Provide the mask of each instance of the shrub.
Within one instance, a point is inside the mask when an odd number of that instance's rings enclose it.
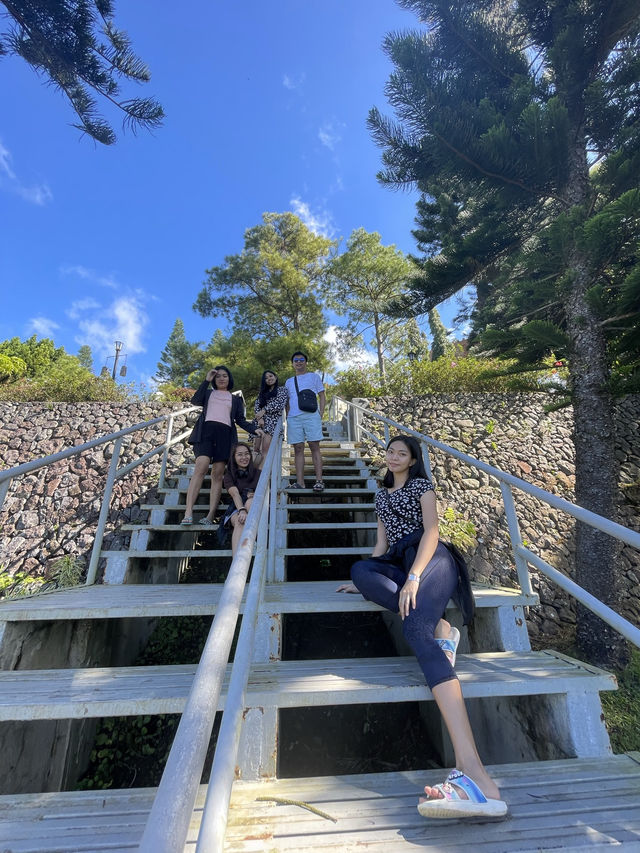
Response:
[[[386,389],[382,388],[377,367],[357,367],[338,373],[336,377],[336,393],[344,398],[365,397],[416,395],[435,393],[540,391],[546,389],[540,380],[547,375],[537,372],[504,375],[514,362],[485,359],[469,356],[459,357],[446,355],[434,361],[425,360],[415,361],[404,359],[388,365]]]

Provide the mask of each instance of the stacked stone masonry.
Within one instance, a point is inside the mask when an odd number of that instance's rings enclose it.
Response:
[[[12,481],[0,518],[2,541],[0,545],[0,564],[14,574],[19,571],[48,576],[62,557],[71,556],[87,568],[113,446],[110,442]],[[4,403],[0,404],[0,468],[6,469],[89,441],[184,408],[185,404],[165,405],[150,403]],[[127,548],[129,535],[117,531],[121,524],[145,520],[146,514],[138,508],[145,503],[159,503],[157,487],[162,455],[158,454],[115,483],[104,546],[107,550]],[[166,435],[166,421],[124,438],[119,468],[163,443]],[[169,472],[182,462],[186,446],[179,444],[170,450],[168,465]],[[186,415],[175,418],[173,435],[178,435],[186,429]]]

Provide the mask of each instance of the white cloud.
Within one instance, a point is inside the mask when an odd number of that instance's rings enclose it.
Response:
[[[323,123],[318,132],[318,137],[320,141],[324,146],[333,151],[342,138],[341,133],[345,125],[342,123],[335,120],[328,120]]]
[[[94,299],[90,297],[85,299],[74,301],[65,313],[72,319],[79,319],[83,313],[92,309],[100,308],[100,304]]]
[[[132,354],[147,351],[144,342],[144,332],[150,321],[140,294],[117,296],[108,306],[102,306],[91,298],[74,302],[66,313],[76,321],[78,331],[75,337],[77,344],[88,344],[99,359],[113,353],[115,340],[124,342],[123,353]]]
[[[307,202],[303,202],[299,196],[292,196],[290,203],[294,212],[307,226],[310,230],[319,235],[330,238],[335,234],[335,229],[330,212],[325,209],[315,212],[312,211],[310,206]]]
[[[14,171],[11,164],[12,157],[10,151],[0,142],[0,187],[5,189],[18,195],[25,200],[31,203],[39,206],[43,206],[53,199],[53,194],[46,184],[27,186],[22,183]]]
[[[282,85],[286,88],[291,91],[300,89],[305,81],[307,75],[302,71],[299,75],[291,75],[284,73],[282,81]]]
[[[93,270],[82,265],[67,265],[60,268],[60,272],[64,275],[74,275],[86,280],[104,287],[115,289],[119,287],[118,283],[112,274],[104,275],[100,274]]]
[[[39,337],[44,338],[51,338],[56,330],[60,328],[59,324],[49,318],[38,316],[39,317],[30,318],[28,322],[27,329],[28,334],[35,334]]]

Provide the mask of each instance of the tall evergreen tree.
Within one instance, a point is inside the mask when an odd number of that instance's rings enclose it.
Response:
[[[164,116],[161,105],[152,98],[123,98],[120,93],[121,81],[147,82],[150,78],[149,68],[132,52],[128,34],[116,28],[113,19],[113,1],[109,0],[0,0],[0,5],[7,9],[4,16],[9,22],[9,30],[0,34],[0,55],[16,55],[21,57],[43,78],[66,97],[80,121],[75,127],[103,144],[112,144],[117,140],[113,128],[98,112],[97,97],[123,114],[123,125],[131,127],[134,132],[140,127],[155,128],[161,124]]]
[[[623,0],[522,0],[513,4],[498,0],[475,0],[462,4],[423,0],[399,0],[401,6],[416,12],[429,25],[424,32],[388,37],[384,45],[396,67],[386,91],[400,121],[396,125],[373,109],[369,125],[384,151],[382,181],[396,186],[413,182],[425,194],[420,224],[427,242],[432,234],[432,251],[412,284],[413,311],[427,311],[471,281],[485,290],[501,285],[494,273],[514,251],[539,251],[546,241],[560,265],[554,272],[553,300],[562,321],[570,372],[575,429],[577,503],[609,519],[616,516],[617,473],[607,337],[600,310],[609,287],[600,240],[592,244],[593,231],[604,235],[606,222],[595,220],[610,204],[609,234],[625,231],[625,216],[638,223],[637,199],[626,194],[638,185],[640,162],[639,46],[640,6]],[[578,522],[576,534],[576,579],[584,588],[611,606],[618,604],[615,541]],[[582,651],[594,661],[608,663],[624,654],[618,637],[589,612],[580,612],[577,637]],[[596,160],[606,176],[607,193],[598,193],[589,169]],[[530,279],[537,288],[545,283],[539,270]],[[626,287],[629,296],[638,279]]]
[[[85,344],[81,346],[78,352],[77,357],[80,364],[86,369],[92,372],[93,370],[93,359],[92,352],[90,346]]]
[[[429,326],[432,337],[431,354],[431,360],[434,361],[445,355],[447,347],[447,330],[442,321],[436,308],[432,308],[428,313]]]
[[[208,276],[193,308],[204,317],[226,317],[232,321],[234,331],[244,331],[256,337],[268,340],[295,333],[321,336],[327,327],[321,304],[323,286],[327,278],[327,259],[335,245],[334,241],[313,233],[294,213],[263,213],[263,222],[245,231],[244,248],[239,254],[227,256],[224,264],[207,270]]]
[[[348,325],[341,336],[353,340],[369,331],[373,332],[372,342],[375,347],[381,384],[385,386],[385,352],[394,341],[394,336],[402,322],[389,315],[389,305],[404,293],[406,283],[413,272],[413,265],[396,246],[382,246],[380,234],[358,228],[351,235],[347,243],[346,251],[334,258],[327,268],[333,280],[328,301],[337,313],[347,317]]]
[[[190,343],[186,339],[183,322],[179,317],[175,322],[171,333],[166,345],[161,354],[161,359],[158,363],[156,378],[162,382],[170,382],[183,387],[188,386],[190,374],[202,367],[204,356],[201,346],[202,342]]]

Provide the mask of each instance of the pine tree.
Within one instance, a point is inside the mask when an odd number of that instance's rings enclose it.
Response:
[[[183,322],[179,317],[175,322],[170,336],[161,354],[161,359],[157,366],[157,379],[161,382],[169,382],[184,387],[188,386],[190,374],[202,367],[204,354],[201,348],[202,342],[190,343],[186,339]]]
[[[68,0],[62,3],[51,0],[0,0],[6,10],[5,17],[11,21],[9,31],[0,34],[0,54],[21,56],[35,71],[64,95],[81,122],[73,126],[107,146],[117,140],[110,124],[98,114],[96,95],[124,115],[124,124],[134,131],[141,127],[154,128],[161,124],[164,116],[161,105],[152,98],[123,98],[120,94],[120,81],[146,82],[151,78],[148,68],[132,51],[128,35],[114,26],[112,0]]]
[[[615,303],[616,323],[623,323],[623,305],[637,317],[638,278],[633,248],[638,244],[638,215],[634,200],[624,194],[637,187],[640,170],[640,112],[638,105],[640,26],[639,4],[618,0],[520,0],[515,4],[486,0],[454,5],[444,0],[399,0],[430,25],[422,32],[388,37],[384,45],[395,66],[386,93],[399,118],[397,125],[373,109],[368,120],[377,142],[384,147],[382,181],[394,186],[416,184],[424,196],[419,218],[423,246],[429,250],[405,304],[417,312],[426,311],[471,282],[497,303],[510,297],[506,292],[517,277],[527,278],[529,291],[545,290],[545,251],[553,250],[553,288],[546,287],[544,324],[556,312],[554,325],[562,335],[569,362],[576,454],[576,503],[608,518],[615,518],[617,481],[607,325],[601,313],[608,299]],[[591,593],[614,608],[618,604],[616,542],[603,534],[578,522],[576,534],[576,580]],[[589,612],[580,612],[577,640],[583,652],[597,663],[620,662],[624,653],[618,637]],[[609,237],[628,259],[628,267],[609,274],[619,263],[595,235],[605,235],[605,222],[593,220],[617,202],[632,212],[629,220],[609,209]],[[528,327],[529,337],[551,347],[558,334],[540,325]],[[537,252],[538,262],[526,270],[511,260],[512,276],[503,277],[509,259]],[[631,359],[638,339],[629,328],[619,342]],[[528,302],[521,325],[539,320]],[[592,174],[596,161],[602,178]],[[626,294],[617,302],[616,288]]]
[[[233,322],[233,331],[244,331],[257,338],[268,340],[297,333],[322,336],[327,326],[321,304],[322,292],[327,276],[327,260],[336,242],[313,233],[294,213],[263,213],[263,223],[246,230],[243,252],[225,257],[225,264],[207,270],[208,277],[193,307],[204,317],[226,317]]]
[[[432,337],[431,356],[431,360],[434,361],[445,355],[447,348],[447,330],[441,320],[439,313],[435,307],[428,312],[429,325]]]
[[[342,332],[342,337],[352,341],[369,331],[374,333],[372,343],[376,350],[381,386],[385,388],[385,352],[395,345],[396,333],[403,324],[396,318],[390,317],[389,306],[404,293],[407,282],[414,270],[412,263],[394,246],[382,246],[380,234],[359,228],[350,235],[345,251],[333,259],[328,266],[328,273],[332,281],[328,299],[329,304],[339,314],[347,317],[348,325]]]
[[[78,352],[77,357],[80,364],[89,371],[93,371],[93,361],[92,352],[90,346],[85,344],[81,346]]]

